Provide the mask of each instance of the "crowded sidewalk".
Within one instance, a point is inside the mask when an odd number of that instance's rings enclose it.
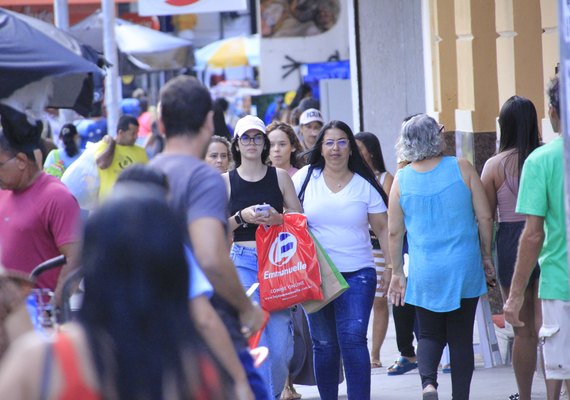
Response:
[[[390,321],[387,334],[381,352],[382,368],[372,369],[372,381],[371,400],[413,400],[421,398],[421,383],[417,368],[401,376],[388,376],[385,368],[399,356],[396,344],[396,338],[392,316],[390,311]],[[476,356],[476,366],[471,385],[471,400],[508,400],[510,395],[517,392],[517,388],[512,367],[508,366],[499,366],[492,368],[484,368],[481,358]],[[438,388],[440,399],[451,399],[451,374],[443,374],[440,370],[438,382],[441,384]],[[546,400],[546,391],[543,379],[537,371],[533,383],[533,400]],[[307,386],[295,385],[296,390],[303,395],[302,400],[319,400],[317,386]],[[347,399],[345,381],[339,387],[339,399]],[[501,354],[504,360],[506,342],[498,337]],[[371,324],[369,324],[369,338],[371,331]],[[562,400],[569,398],[561,396]]]

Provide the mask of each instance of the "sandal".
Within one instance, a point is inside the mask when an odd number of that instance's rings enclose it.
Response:
[[[302,395],[297,392],[292,384],[285,386],[285,387],[281,394],[280,399],[281,400],[297,400],[302,398]]]
[[[378,360],[372,360],[371,363],[371,369],[377,368],[381,368],[382,367],[382,363]]]
[[[413,369],[417,368],[417,362],[410,362],[407,358],[403,357],[399,357],[392,366],[388,367],[387,371],[387,375],[392,376],[397,375],[401,375]]]

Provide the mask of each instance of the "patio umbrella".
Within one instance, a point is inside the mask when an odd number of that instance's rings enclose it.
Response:
[[[58,108],[70,108],[84,115],[88,114],[93,98],[93,75],[101,77],[102,73],[96,64],[82,57],[83,50],[77,41],[74,45],[70,39],[66,42],[63,32],[54,27],[44,33],[25,21],[33,19],[0,8],[0,101],[22,111],[27,109],[37,114],[46,106]],[[42,25],[41,20],[33,24]]]
[[[121,75],[145,72],[179,69],[192,66],[194,62],[191,42],[168,34],[139,25],[117,18],[115,29],[116,42],[119,53],[119,71]],[[71,31],[78,39],[99,51],[103,49],[103,17],[101,12],[97,12],[71,27]]]
[[[196,62],[195,69],[202,70],[207,67],[216,68],[225,68],[243,66],[259,66],[260,62],[260,46],[259,35],[257,35],[235,37],[214,42],[200,49],[195,52]]]

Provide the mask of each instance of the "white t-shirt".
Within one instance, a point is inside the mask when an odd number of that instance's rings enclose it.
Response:
[[[362,177],[355,173],[350,182],[338,193],[334,193],[327,187],[321,170],[314,170],[305,191],[303,205],[310,229],[340,272],[352,272],[367,267],[374,268],[374,263],[368,226],[368,213],[373,214],[386,212],[387,208],[382,198],[376,189]],[[309,166],[305,166],[292,177],[298,195],[308,171]]]

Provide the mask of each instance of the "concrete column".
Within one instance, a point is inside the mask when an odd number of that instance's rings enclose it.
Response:
[[[549,81],[555,75],[555,67],[560,60],[560,56],[558,32],[558,19],[557,2],[550,0],[540,0],[542,36],[542,54],[543,84],[542,88],[544,109],[542,114],[539,113],[539,118],[542,118],[542,131],[543,141],[548,142],[558,136],[553,131],[548,116],[548,98],[545,94],[545,89]]]
[[[433,110],[427,111],[441,123],[445,125],[445,135],[449,154],[455,155],[455,111],[458,107],[457,53],[455,27],[455,13],[454,0],[429,0],[429,11],[430,37],[432,61]]]
[[[469,159],[480,173],[484,162],[494,153],[495,147],[496,133],[495,121],[499,105],[498,98],[495,17],[495,4],[493,0],[455,0],[455,22],[457,43],[458,106],[455,112],[456,130],[456,148],[458,156]]]
[[[412,114],[425,112],[425,87],[422,34],[422,9],[421,2],[414,0],[361,0],[354,2],[357,21],[357,44],[360,56],[359,87],[361,101],[360,108],[362,115],[362,129],[374,133],[379,137],[388,171],[394,172],[396,167],[395,145],[403,119]]]
[[[542,32],[540,3],[533,1],[496,0],[496,28],[498,36],[497,41],[497,68],[499,99],[499,108],[509,98],[516,94],[530,99],[535,105],[539,119],[544,115],[544,93],[542,65]]]

